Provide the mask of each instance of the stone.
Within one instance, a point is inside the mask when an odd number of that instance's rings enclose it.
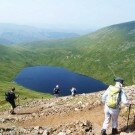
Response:
[[[76,111],[80,111],[81,110],[77,108],[73,109]]]
[[[64,132],[59,132],[58,135],[66,135],[66,133]]]
[[[5,121],[5,119],[4,118],[0,118],[0,123],[4,123]]]
[[[39,126],[35,126],[34,129],[35,130],[39,130]]]
[[[48,130],[44,130],[43,133],[43,135],[49,135],[49,131]]]
[[[72,131],[68,129],[66,131],[67,134],[70,134]]]
[[[83,130],[85,130],[85,132],[89,132],[91,128],[89,127],[87,127]]]
[[[79,101],[78,104],[81,105],[82,105],[82,101]]]

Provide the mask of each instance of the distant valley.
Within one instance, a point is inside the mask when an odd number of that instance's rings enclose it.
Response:
[[[61,32],[54,31],[41,28],[37,28],[35,27],[22,25],[8,24],[0,24],[0,44],[7,45],[19,43],[25,43],[29,42],[45,40],[50,39],[65,38],[69,38],[78,37],[79,35],[75,33]]]

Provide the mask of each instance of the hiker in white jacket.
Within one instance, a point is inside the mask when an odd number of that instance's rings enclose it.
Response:
[[[116,82],[115,86],[109,86],[107,90],[105,92],[102,97],[102,101],[105,105],[104,111],[105,113],[105,118],[101,132],[102,135],[107,135],[106,132],[106,131],[112,117],[112,135],[114,135],[118,133],[117,126],[118,128],[118,117],[120,109],[120,103],[123,103],[128,106],[129,104],[129,100],[128,102],[127,97],[124,91],[123,90],[122,85],[124,80],[122,78],[118,77],[117,78],[113,80]],[[117,98],[117,102],[114,106],[113,101],[114,100],[110,100],[111,96],[110,98],[110,94],[112,96],[113,94],[111,92],[113,91],[115,95],[117,90],[118,95]]]

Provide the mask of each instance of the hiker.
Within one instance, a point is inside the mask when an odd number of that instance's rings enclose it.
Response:
[[[73,87],[69,90],[71,91],[71,95],[74,96],[76,95],[76,89],[77,88]]]
[[[12,108],[10,112],[11,114],[15,114],[14,109],[16,108],[15,99],[17,99],[17,98],[14,91],[15,91],[15,87],[11,87],[11,89],[6,93],[5,94],[6,101],[8,101],[11,105]]]
[[[106,132],[108,126],[111,119],[112,117],[112,135],[114,135],[118,133],[118,129],[117,131],[118,125],[118,117],[120,110],[120,106],[121,102],[125,104],[127,106],[129,106],[131,101],[129,101],[128,102],[127,97],[122,87],[124,80],[122,78],[118,77],[114,79],[115,83],[116,83],[115,86],[110,85],[103,95],[102,97],[102,101],[105,105],[104,111],[105,113],[105,118],[101,132],[102,135],[107,135]]]
[[[55,89],[54,87],[53,93],[55,97],[59,97],[60,93],[60,90],[59,85],[56,85]]]

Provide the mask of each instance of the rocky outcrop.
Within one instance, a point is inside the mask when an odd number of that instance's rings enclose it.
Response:
[[[103,110],[103,106],[101,101],[101,97],[104,92],[104,91],[94,93],[77,95],[74,97],[70,96],[48,99],[43,99],[35,100],[37,99],[28,100],[24,103],[17,107],[16,110],[17,114],[15,115],[10,115],[8,110],[6,111],[0,112],[1,116],[0,117],[0,133],[3,135],[10,134],[14,135],[18,134],[33,135],[39,134],[44,135],[95,135],[100,134],[101,126],[104,117]],[[130,135],[134,134],[135,128],[135,118],[134,120],[135,113],[135,109],[133,105],[130,115],[129,127],[129,132],[126,133],[124,129],[120,134],[132,134]],[[126,108],[123,106],[120,114],[121,120],[120,127],[123,128],[125,122],[126,124],[128,108]],[[135,99],[135,87],[134,85],[129,87],[125,87],[125,90],[129,99]]]
[[[4,135],[5,134],[10,134],[14,135],[19,134],[24,135],[22,134],[27,135],[31,135],[29,134],[36,135],[34,134],[43,135],[70,135],[68,134],[73,135],[93,135],[95,134],[93,128],[92,123],[88,121],[80,122],[82,121],[76,121],[78,122],[70,123],[65,125],[61,125],[54,128],[55,127],[51,128],[53,127],[48,127],[38,126],[25,128],[19,127],[2,128],[0,128],[0,132]]]

